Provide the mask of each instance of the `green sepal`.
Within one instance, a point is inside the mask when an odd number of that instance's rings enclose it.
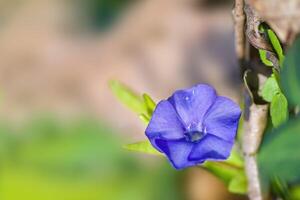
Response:
[[[164,155],[161,153],[153,147],[149,140],[144,140],[146,141],[135,142],[137,143],[128,144],[123,146],[124,148],[130,151],[133,151],[143,153],[155,155]]]
[[[144,102],[147,108],[148,116],[150,116],[151,118],[153,111],[154,113],[155,106],[156,108],[156,103],[154,101],[148,94],[144,93],[143,96]]]
[[[150,118],[144,114],[140,114],[139,117],[145,124],[148,124],[150,122]]]

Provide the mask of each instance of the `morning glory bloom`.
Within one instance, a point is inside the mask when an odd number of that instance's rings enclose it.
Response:
[[[173,166],[177,169],[181,169],[203,163],[205,160],[215,161],[224,160],[228,158],[234,143],[241,111],[238,105],[231,100],[225,97],[217,95],[214,88],[206,84],[199,84],[191,88],[182,90],[175,91],[173,95],[166,100],[160,101],[156,107],[147,128],[145,132],[151,143],[157,150],[166,155]]]

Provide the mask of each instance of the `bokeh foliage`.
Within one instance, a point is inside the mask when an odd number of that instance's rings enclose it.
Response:
[[[286,199],[300,199],[297,183],[298,185],[300,182],[300,150],[299,146],[300,136],[300,118],[298,109],[300,104],[300,62],[300,38],[298,38],[289,50],[283,62],[283,66],[280,75],[280,83],[282,87],[282,90],[286,96],[288,101],[291,105],[289,106],[290,118],[292,118],[277,128],[268,131],[265,135],[258,157],[259,165],[263,180],[263,183],[274,183],[274,180],[280,180],[283,184],[277,184],[276,187],[283,191],[284,186],[287,184],[293,187],[290,194],[281,198]],[[276,115],[284,114],[282,110],[281,113],[277,113]],[[279,188],[278,185],[282,185]],[[280,101],[282,104],[283,100]],[[284,194],[285,192],[280,192]]]
[[[51,200],[81,200],[85,199],[92,200],[100,200],[104,199],[117,200],[121,199],[126,200],[139,200],[168,199],[172,200],[181,199],[178,187],[178,180],[180,172],[173,170],[165,162],[158,162],[152,165],[141,162],[134,154],[131,154],[123,149],[120,140],[112,130],[98,121],[87,117],[66,121],[59,120],[54,117],[44,117],[36,119],[31,119],[18,127],[8,122],[1,121],[0,128],[0,198],[4,200],[36,199]]]
[[[112,26],[126,10],[131,4],[135,2],[135,0],[77,0],[77,4],[80,8],[79,10],[85,15],[87,19],[86,23],[90,25],[93,29],[98,30],[102,30],[100,31],[106,30]]]

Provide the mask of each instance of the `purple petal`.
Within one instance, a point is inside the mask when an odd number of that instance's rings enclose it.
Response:
[[[229,157],[233,144],[233,142],[228,142],[217,137],[213,135],[207,134],[200,142],[195,145],[191,152],[191,153],[188,158],[192,161],[200,161],[202,162],[206,160],[223,160]]]
[[[188,156],[189,156],[195,144],[190,142],[187,142],[183,140],[166,140],[158,139],[156,140],[155,141],[156,145],[161,149],[163,153],[165,153],[172,165],[177,169],[182,169],[188,167],[193,166],[199,163],[200,162],[188,160]]]
[[[177,114],[175,110],[171,104],[168,101],[164,100],[160,102],[157,105],[151,119],[145,132],[148,138],[151,140],[158,138],[165,139],[180,139],[184,137],[183,133],[184,129],[182,128],[184,128],[180,120],[178,119]]]
[[[189,89],[176,91],[168,100],[168,101],[172,103],[182,121],[186,127],[193,123],[197,123],[201,124],[203,120],[203,118],[205,114],[209,108],[214,102],[216,98],[216,92],[214,88],[208,85],[204,84],[199,84]]]
[[[216,100],[215,102],[206,114],[204,118],[205,118],[203,124],[206,129],[206,133],[212,134],[225,140],[230,142],[234,140],[236,134],[240,116],[241,116],[241,111],[238,105],[231,100],[225,97],[219,96]]]

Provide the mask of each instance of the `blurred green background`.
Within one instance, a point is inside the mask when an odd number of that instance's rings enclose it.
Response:
[[[172,199],[173,200],[180,199],[181,192],[177,184],[180,179],[180,173],[173,170],[169,167],[167,163],[158,162],[150,168],[147,162],[142,162],[135,156],[122,150],[119,140],[111,129],[97,120],[86,117],[63,122],[52,116],[42,116],[27,121],[17,127],[10,123],[2,121],[0,128],[1,136],[0,142],[1,164],[0,172],[1,176],[0,181],[0,198],[10,200],[29,199],[33,200],[37,199],[78,200],[88,199],[93,200],[108,199],[115,200],[119,199],[130,200]]]

